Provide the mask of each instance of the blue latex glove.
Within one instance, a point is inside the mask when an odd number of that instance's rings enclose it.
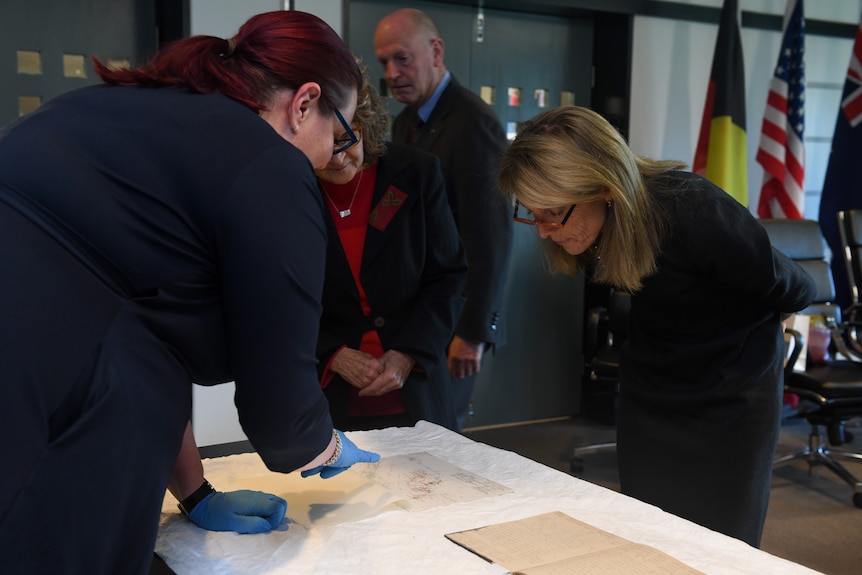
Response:
[[[341,442],[341,454],[337,460],[330,465],[326,466],[320,466],[300,472],[302,477],[308,477],[319,473],[321,477],[325,479],[330,478],[346,470],[356,463],[371,463],[379,461],[380,457],[378,454],[360,449],[339,430],[335,430]]]
[[[288,502],[277,496],[259,491],[240,490],[229,492],[218,492],[209,494],[195,506],[189,514],[189,519],[199,527],[213,531],[234,531],[242,534],[267,533],[280,524],[286,512]]]

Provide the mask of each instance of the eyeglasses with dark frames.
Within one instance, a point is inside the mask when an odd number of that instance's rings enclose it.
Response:
[[[546,222],[535,219],[520,217],[519,212],[521,205],[518,200],[515,200],[513,219],[516,222],[537,226],[543,226],[547,229],[554,230],[564,227],[574,210],[577,204],[572,204],[567,211],[562,219],[559,223],[553,222]]]
[[[333,155],[336,155],[347,150],[359,141],[358,137],[337,108],[334,108],[334,113],[344,128],[344,133],[339,137],[334,140]]]

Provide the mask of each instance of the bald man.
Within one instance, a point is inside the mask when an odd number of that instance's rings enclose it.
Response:
[[[384,17],[377,26],[374,37],[375,53],[384,70],[384,77],[394,97],[406,106],[393,123],[392,138],[394,142],[412,144],[439,157],[446,183],[448,198],[468,259],[469,273],[466,288],[467,300],[448,350],[448,367],[455,381],[456,405],[459,429],[466,423],[475,379],[481,368],[484,352],[505,344],[503,297],[511,255],[513,236],[511,209],[496,188],[496,178],[499,161],[508,144],[504,130],[491,108],[474,93],[460,85],[444,64],[444,43],[433,21],[424,13],[415,9],[399,9]]]

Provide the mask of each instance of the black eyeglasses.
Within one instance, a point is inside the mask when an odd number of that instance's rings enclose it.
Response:
[[[339,137],[334,140],[333,155],[336,155],[348,149],[357,143],[359,139],[338,109],[334,107],[334,113],[346,131]]]
[[[513,220],[516,222],[537,226],[544,226],[546,229],[553,230],[559,229],[565,225],[573,212],[577,204],[572,204],[567,211],[562,219],[559,223],[542,221],[535,219],[535,215],[533,218],[523,217],[519,216],[521,205],[516,198],[514,207]]]

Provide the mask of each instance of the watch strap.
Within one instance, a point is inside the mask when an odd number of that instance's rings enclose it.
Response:
[[[190,495],[181,501],[178,505],[179,509],[187,518],[196,505],[197,505],[205,498],[216,491],[208,481],[205,478],[202,485]]]

